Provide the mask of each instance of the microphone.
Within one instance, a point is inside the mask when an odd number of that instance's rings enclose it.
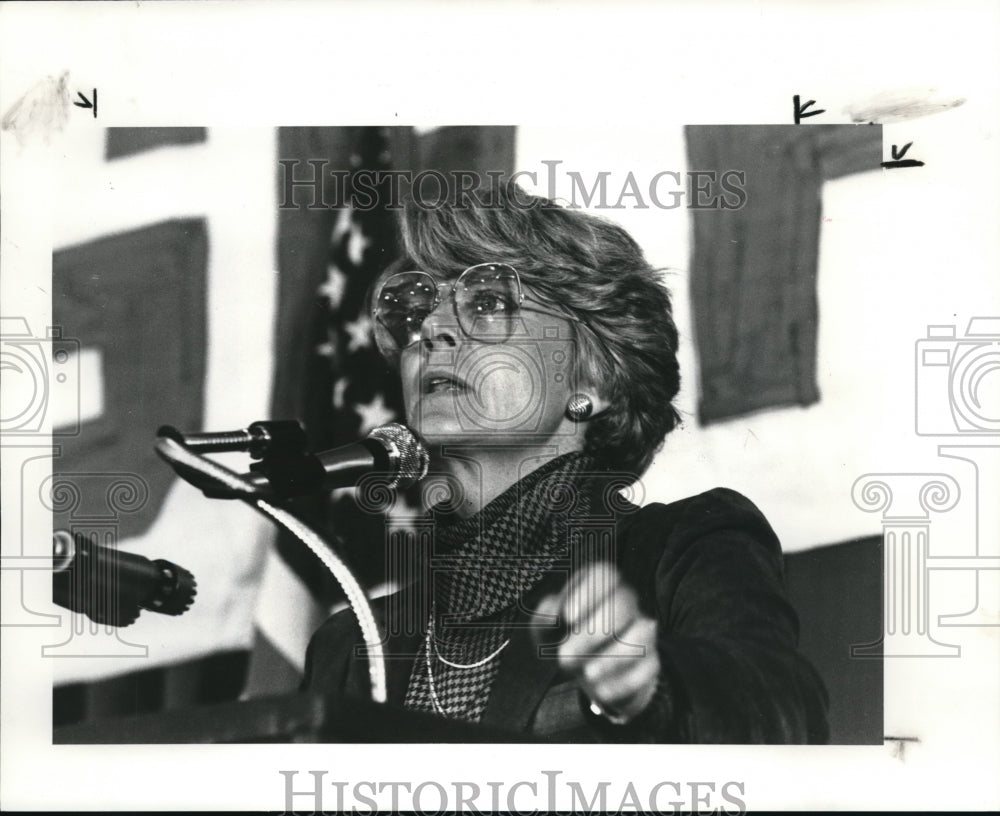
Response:
[[[254,485],[262,495],[288,499],[339,488],[355,486],[363,476],[374,473],[385,476],[386,487],[404,489],[416,484],[426,475],[429,465],[429,455],[426,448],[409,428],[399,423],[390,423],[373,429],[365,439],[336,448],[313,454],[292,450],[289,454],[272,448],[260,461],[251,465],[251,472],[243,475],[243,479]],[[225,486],[200,485],[207,497],[232,499],[233,495]]]
[[[141,556],[102,546],[84,535],[58,530],[53,533],[53,601],[64,608],[86,615],[97,623],[124,627],[134,622],[142,609],[175,616],[182,614],[190,608],[196,594],[196,582],[193,575],[186,569],[163,559],[151,560]]]

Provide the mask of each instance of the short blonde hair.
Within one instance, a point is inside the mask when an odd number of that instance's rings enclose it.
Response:
[[[403,210],[403,238],[406,257],[392,265],[374,284],[372,295],[387,275],[404,268],[425,270],[441,280],[454,277],[470,266],[493,261],[515,266],[525,285],[577,317],[578,374],[592,382],[609,402],[609,409],[589,421],[584,448],[605,468],[642,475],[667,435],[681,420],[672,403],[679,390],[678,339],[670,296],[658,272],[649,265],[640,247],[623,228],[607,220],[531,195],[512,183],[502,183],[448,202],[409,201]]]

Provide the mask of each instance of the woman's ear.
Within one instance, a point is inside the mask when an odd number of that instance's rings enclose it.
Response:
[[[612,400],[604,394],[605,389],[595,384],[591,375],[585,374],[578,379],[578,390],[589,398],[593,406],[591,418],[598,416],[606,412],[611,406]]]
[[[591,400],[593,407],[591,418],[593,418],[604,413],[610,406],[610,401],[601,395],[596,388],[591,388],[586,391],[587,397]]]

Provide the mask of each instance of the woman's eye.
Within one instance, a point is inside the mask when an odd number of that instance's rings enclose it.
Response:
[[[383,322],[387,325],[410,329],[419,327],[430,312],[423,307],[401,304],[395,304],[390,308],[383,309],[381,313]]]
[[[406,323],[410,325],[421,325],[429,313],[428,309],[424,307],[410,307],[402,312]]]
[[[483,292],[477,294],[473,300],[473,306],[477,314],[486,315],[494,315],[499,316],[509,312],[507,301],[500,295],[492,292]]]

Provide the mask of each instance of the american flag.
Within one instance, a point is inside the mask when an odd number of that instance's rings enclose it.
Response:
[[[392,168],[389,134],[385,128],[356,128],[349,153],[351,175],[336,197],[344,204],[334,212],[329,230],[325,274],[312,299],[311,313],[302,317],[309,321],[308,349],[299,398],[298,418],[306,426],[309,450],[322,451],[355,442],[379,425],[403,418],[402,399],[398,381],[375,348],[365,297],[374,278],[397,256],[400,244],[396,212],[386,208],[389,192],[387,183],[379,186],[380,199],[375,207],[351,207],[351,181],[358,170],[376,173]],[[338,585],[322,566],[298,542],[279,536],[277,548],[281,561],[272,557],[261,593],[255,660],[262,648],[262,636],[298,671],[309,634],[343,597]],[[295,512],[323,534],[366,586],[376,591],[386,582],[384,551],[385,519],[359,507],[352,488],[296,501]],[[402,507],[415,508],[416,502],[409,496],[400,496]],[[247,695],[254,695],[255,671],[252,666]],[[300,592],[296,580],[309,589],[309,593]],[[267,681],[269,691],[280,690]]]
[[[384,206],[389,192],[385,183],[380,190],[379,206],[361,209],[351,206],[349,194],[343,197],[347,203],[335,214],[325,278],[317,293],[316,341],[309,367],[316,377],[309,376],[304,418],[313,450],[323,450],[354,442],[379,425],[402,418],[402,399],[397,379],[380,356],[373,342],[371,319],[365,308],[365,296],[373,280],[399,253],[399,236],[395,213]],[[369,586],[384,578],[381,547],[372,545],[383,538],[383,522],[379,517],[359,508],[351,488],[323,499],[330,532],[344,543],[341,549]],[[352,169],[380,173],[391,168],[392,157],[384,128],[362,128],[350,158]]]
[[[456,126],[431,129],[420,133],[411,128],[281,128],[281,158],[297,157],[304,167],[310,158],[330,157],[332,171],[349,170],[348,189],[336,191],[343,205],[333,212],[296,206],[281,213],[279,232],[282,283],[274,409],[274,418],[298,418],[306,425],[310,450],[322,451],[362,439],[373,427],[403,417],[399,382],[375,349],[369,316],[364,308],[365,296],[373,280],[401,251],[397,212],[386,207],[391,193],[387,176],[376,186],[380,198],[374,207],[349,207],[352,180],[357,172],[399,170],[477,171],[484,180],[489,172],[513,172],[515,130],[511,127]],[[260,594],[257,637],[245,696],[284,691],[296,685],[309,636],[343,597],[336,583],[299,543],[279,538],[276,555],[272,552]],[[386,564],[404,577],[412,573],[414,556],[398,537],[387,558],[385,519],[359,508],[351,489],[298,502],[297,512],[326,537],[365,585],[376,592],[391,579]],[[418,488],[396,498],[392,530],[401,532],[418,509]],[[309,336],[300,333],[306,320]]]

